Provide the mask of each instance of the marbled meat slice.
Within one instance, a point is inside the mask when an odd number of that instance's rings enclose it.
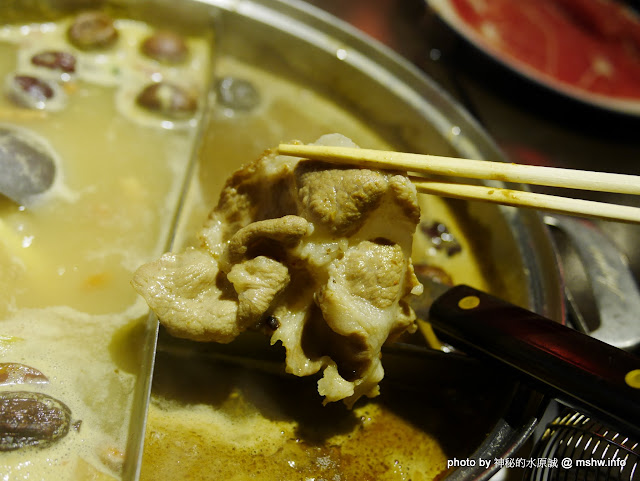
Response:
[[[173,335],[203,341],[229,342],[243,331],[260,327],[269,318],[271,343],[280,342],[286,348],[286,370],[301,377],[323,372],[317,387],[325,402],[343,400],[349,407],[362,396],[376,397],[384,373],[381,361],[381,346],[406,331],[415,331],[415,315],[408,303],[409,297],[422,293],[422,287],[415,276],[411,260],[412,240],[420,215],[415,187],[405,175],[329,164],[268,153],[237,171],[226,183],[216,207],[209,216],[201,233],[201,246],[175,254],[166,254],[158,260],[141,267],[134,276],[133,284]],[[320,138],[319,144],[356,146],[343,136],[333,134]]]

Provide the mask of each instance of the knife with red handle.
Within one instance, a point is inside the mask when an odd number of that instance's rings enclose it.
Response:
[[[460,285],[447,290],[434,300],[429,310],[428,317],[438,335],[445,341],[471,355],[496,361],[516,372],[519,378],[533,384],[536,389],[555,398],[562,403],[587,414],[640,440],[640,358],[582,333],[468,286]]]

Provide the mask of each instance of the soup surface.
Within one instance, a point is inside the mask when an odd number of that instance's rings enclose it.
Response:
[[[0,382],[0,396],[11,391],[32,391],[52,396],[69,407],[74,425],[63,438],[48,448],[23,448],[0,453],[1,479],[91,479],[119,477],[125,454],[134,386],[138,372],[141,338],[148,309],[129,285],[134,268],[165,250],[173,214],[188,165],[197,125],[197,115],[177,120],[165,118],[138,106],[134,98],[147,83],[174,78],[203,93],[208,79],[210,47],[203,38],[188,38],[189,57],[182,65],[166,65],[140,54],[139,44],[156,31],[149,24],[123,19],[114,20],[119,36],[112,48],[93,51],[78,49],[68,41],[67,32],[74,18],[66,18],[54,23],[0,26],[0,73],[3,89],[0,99],[0,128],[20,129],[46,143],[55,156],[56,177],[51,189],[20,204],[0,195],[0,361],[7,363],[20,363],[41,371],[49,380],[45,384]],[[8,81],[16,75],[44,80],[58,87],[62,108],[31,108],[16,101]],[[39,53],[53,51],[67,53],[75,57],[75,69],[69,73],[36,65],[31,60]]]

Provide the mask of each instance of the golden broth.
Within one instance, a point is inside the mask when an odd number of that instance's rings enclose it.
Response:
[[[14,72],[32,73],[31,53],[57,47],[75,53],[78,59],[77,76],[63,84],[68,97],[67,107],[56,113],[19,108],[3,93],[0,97],[0,124],[26,128],[46,140],[58,155],[57,177],[53,188],[29,205],[21,206],[0,196],[0,360],[23,363],[41,370],[49,379],[49,384],[0,386],[0,390],[32,390],[47,393],[66,403],[81,426],[48,449],[22,449],[0,454],[1,479],[98,479],[94,476],[118,477],[124,460],[134,387],[139,364],[142,324],[149,309],[130,286],[131,274],[140,264],[161,254],[165,245],[191,153],[197,126],[196,119],[170,126],[132,106],[132,93],[159,71],[166,78],[180,74],[180,67],[165,68],[139,56],[138,42],[154,30],[148,25],[130,20],[116,20],[120,38],[114,52],[97,54],[78,52],[66,43],[65,34],[70,18],[54,23],[0,27],[0,79]],[[191,61],[181,69],[188,74],[187,81],[204,91],[208,77],[210,51],[207,41],[189,38]]]

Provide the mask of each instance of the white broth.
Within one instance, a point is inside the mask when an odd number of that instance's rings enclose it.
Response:
[[[56,180],[51,190],[23,206],[0,196],[0,361],[30,365],[48,376],[49,383],[0,386],[0,391],[23,390],[44,392],[66,403],[79,425],[51,447],[20,449],[0,454],[1,479],[93,479],[119,477],[124,459],[142,338],[142,328],[148,309],[129,284],[135,268],[164,251],[197,130],[197,115],[176,121],[148,113],[135,105],[135,95],[148,82],[171,79],[203,92],[207,85],[211,55],[209,43],[201,38],[187,38],[190,55],[185,65],[165,66],[139,54],[139,43],[155,29],[141,22],[122,19],[114,21],[120,37],[112,50],[96,52],[79,51],[67,42],[66,34],[71,18],[54,23],[0,26],[0,78],[13,74],[51,76],[51,72],[30,63],[34,53],[57,49],[74,54],[77,61],[76,73],[57,79],[67,97],[65,108],[55,111],[28,109],[16,104],[5,91],[0,96],[0,126],[26,129],[44,139],[57,155]]]

